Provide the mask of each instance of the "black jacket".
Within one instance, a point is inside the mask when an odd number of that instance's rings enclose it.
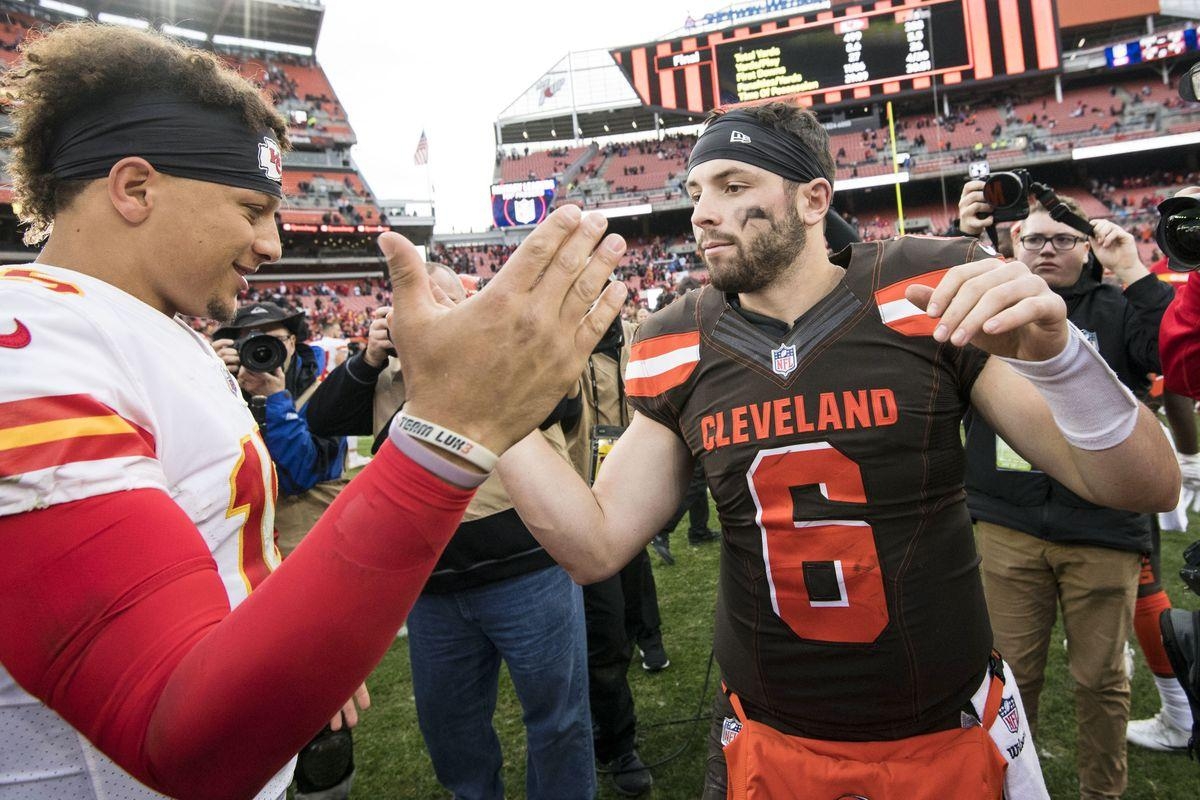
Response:
[[[423,591],[433,594],[467,590],[554,566],[555,562],[534,538],[513,508],[461,524],[441,555]],[[342,435],[376,435],[375,450],[381,445],[390,425],[386,425],[378,432],[372,431],[375,384],[383,368],[375,368],[366,363],[361,353],[357,354],[332,371],[308,403],[307,414],[310,429],[324,433]],[[580,400],[564,398],[541,426],[544,430],[559,421],[574,425],[580,412]]]
[[[1103,546],[1121,550],[1149,552],[1151,516],[1094,506],[1042,472],[997,468],[997,436],[981,417],[972,411],[965,417],[968,506],[974,518],[1012,528],[1049,541]],[[1174,293],[1170,286],[1151,275],[1132,283],[1123,293],[1118,287],[1098,282],[1092,270],[1085,269],[1078,283],[1067,289],[1055,291],[1067,302],[1069,319],[1087,335],[1122,382],[1141,398],[1149,386],[1146,373],[1159,372],[1158,331],[1162,316]]]
[[[321,385],[310,399],[306,407],[306,415],[310,430],[315,434],[335,436],[349,435],[360,436],[371,436],[375,434],[373,430],[373,406],[376,382],[386,365],[374,367],[366,362],[363,353],[356,353],[329,373]]]

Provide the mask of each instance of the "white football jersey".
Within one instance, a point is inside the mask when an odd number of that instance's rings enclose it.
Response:
[[[344,338],[322,336],[309,342],[310,347],[322,349],[326,355],[325,363],[321,378],[325,377],[334,369],[346,360],[349,350],[349,341]]]
[[[202,336],[121,290],[81,273],[34,263],[19,267],[0,267],[0,457],[0,515],[16,514],[98,495],[151,487],[167,492],[197,526],[217,564],[232,608],[280,562],[273,540],[275,474],[272,461],[234,379]],[[162,797],[127,775],[56,714],[27,693],[0,666],[0,798],[127,800]],[[262,800],[282,798],[293,771],[290,763],[257,795]]]

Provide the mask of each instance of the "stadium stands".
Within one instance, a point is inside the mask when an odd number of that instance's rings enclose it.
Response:
[[[560,174],[570,166],[584,153],[587,148],[580,146],[541,150],[527,151],[522,155],[513,154],[507,157],[501,157],[499,164],[499,177],[501,181],[507,183],[550,178]]]
[[[1055,101],[1048,83],[1023,102],[1006,94],[961,103],[948,114],[911,114],[896,120],[897,149],[910,157],[904,168],[918,176],[960,171],[967,162],[985,159],[998,168],[1010,168],[1038,154],[1068,152],[1071,148],[1195,129],[1197,110],[1182,103],[1171,88],[1141,79],[1097,86],[1078,86],[1064,90],[1062,104]],[[574,180],[560,199],[582,200],[584,207],[603,207],[629,202],[658,202],[681,197],[680,185],[694,136],[604,145],[587,166],[601,182]],[[893,171],[886,127],[831,135],[830,141],[839,180],[880,175]],[[505,182],[559,176],[584,149],[577,147],[509,155],[500,159],[497,178]]]

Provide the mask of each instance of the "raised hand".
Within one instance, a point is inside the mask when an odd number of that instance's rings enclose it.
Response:
[[[1052,292],[1044,280],[1033,274],[1022,262],[987,259],[957,266],[948,271],[936,288],[918,285],[910,286],[905,293],[907,299],[941,322],[932,334],[935,340],[961,346],[970,343],[994,355],[1033,361],[1046,360],[1062,352],[1067,343],[1069,333],[1064,300]]]
[[[984,181],[980,180],[971,180],[964,185],[958,206],[959,214],[959,228],[964,234],[979,237],[988,226],[992,224],[993,207],[985,202],[983,193]]]
[[[407,411],[476,440],[499,455],[540,423],[580,375],[588,355],[621,308],[626,288],[618,281],[605,286],[625,250],[625,242],[617,235],[603,236],[607,221],[598,213],[584,215],[573,205],[556,210],[527,237],[485,289],[455,307],[437,303],[421,256],[407,240],[395,233],[385,233],[378,239],[389,266],[393,288],[392,338],[404,367]]]

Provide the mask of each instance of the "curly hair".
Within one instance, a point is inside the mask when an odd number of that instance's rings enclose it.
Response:
[[[288,147],[286,122],[252,84],[222,63],[214,55],[178,43],[158,33],[87,22],[62,25],[43,35],[31,35],[22,48],[22,59],[0,79],[0,85],[14,100],[15,133],[9,141],[12,156],[8,166],[21,222],[29,225],[23,239],[32,246],[49,236],[55,214],[66,208],[90,181],[57,179],[49,170],[48,160],[62,122],[73,117],[81,109],[105,104],[115,97],[155,90],[170,91],[199,104],[237,109],[250,130],[271,129],[283,149]]]

